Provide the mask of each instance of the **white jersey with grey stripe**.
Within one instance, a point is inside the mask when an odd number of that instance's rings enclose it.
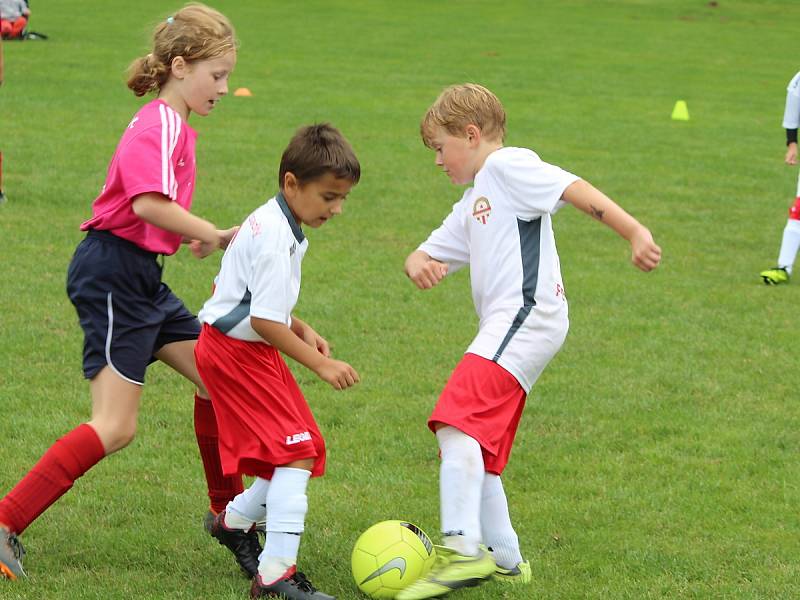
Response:
[[[201,322],[213,325],[228,336],[247,341],[264,341],[250,325],[250,316],[291,325],[291,314],[298,300],[301,281],[301,263],[308,246],[308,241],[292,214],[281,193],[249,215],[224,253],[212,296],[204,305],[198,316]]]
[[[783,121],[782,125],[786,129],[797,129],[800,124],[800,71],[791,80],[787,87],[787,93]]]
[[[568,329],[568,310],[550,216],[562,205],[561,197],[566,187],[580,178],[560,168],[542,161],[534,151],[522,148],[506,147],[493,152],[476,175],[473,186],[467,189],[450,214],[419,248],[433,258],[449,264],[449,274],[469,264],[473,301],[479,320],[479,331],[467,351],[494,361],[511,373],[527,393],[544,368],[561,347]]]

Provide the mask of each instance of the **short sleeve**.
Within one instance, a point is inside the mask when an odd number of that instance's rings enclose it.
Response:
[[[450,214],[446,217],[441,226],[432,232],[428,238],[418,249],[424,252],[436,260],[449,264],[448,272],[454,272],[468,264],[470,259],[466,228],[462,206],[462,202],[457,202]]]
[[[271,250],[261,252],[252,263],[251,275],[247,284],[251,294],[250,315],[259,318],[288,324],[287,319],[292,309],[290,295],[287,282],[291,280],[291,260],[288,252],[279,253]]]
[[[509,202],[516,215],[523,220],[531,220],[540,216],[553,213],[559,208],[562,194],[569,185],[580,178],[557,166],[542,161],[533,151],[521,153],[516,153],[495,167],[502,169],[500,180],[505,184]]]
[[[787,92],[783,122],[784,129],[797,129],[800,124],[800,72],[793,77],[787,88]]]
[[[151,192],[159,193],[175,200],[177,189],[174,167],[171,157],[177,143],[177,137],[180,127],[179,122],[172,126],[152,126],[140,132],[126,143],[118,152],[118,168],[126,195],[130,198],[140,194]],[[170,141],[170,130],[176,136],[174,141]]]

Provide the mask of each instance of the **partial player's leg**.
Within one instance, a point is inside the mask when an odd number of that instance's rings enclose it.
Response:
[[[24,552],[15,535],[20,534],[41,514],[72,487],[74,482],[105,456],[125,447],[133,438],[135,434],[141,387],[122,378],[106,366],[92,380],[90,386],[92,397],[92,417],[90,421],[79,426],[55,442],[29,472],[0,502],[0,572],[11,580],[24,575],[21,562]]]
[[[476,440],[456,428],[439,424],[436,432],[441,454],[440,477],[441,525],[443,533],[443,547],[437,548],[437,561],[429,574],[403,590],[397,596],[397,600],[417,600],[441,596],[460,588],[475,586],[490,578],[495,571],[496,565],[488,551],[480,545],[480,516],[481,494],[485,472],[481,446]]]
[[[789,211],[789,217],[783,232],[780,250],[777,265],[760,273],[762,279],[766,285],[776,285],[789,282],[800,244],[800,174],[799,174],[796,198]]]
[[[522,558],[518,537],[511,523],[507,500],[500,476],[487,472],[484,479],[481,503],[481,525],[483,540],[492,554],[497,566],[494,576],[495,580],[505,583],[529,583],[531,579],[530,563]]]
[[[172,319],[165,327],[173,338],[183,336],[193,338],[167,342],[155,353],[155,357],[171,367],[194,384],[197,389],[194,399],[194,426],[196,439],[206,478],[210,507],[205,520],[205,528],[211,533],[215,516],[224,511],[226,504],[244,490],[241,475],[224,476],[219,454],[217,421],[211,401],[197,369],[194,354],[196,343],[196,337],[199,333],[197,321],[180,303],[181,309],[176,309],[182,316]],[[176,298],[170,294],[174,301],[181,302]],[[162,329],[162,336],[166,335]]]
[[[308,506],[306,490],[314,465],[314,459],[301,459],[276,468],[272,477],[266,497],[267,529],[264,549],[259,558],[257,573],[253,580],[251,588],[251,598],[278,597],[294,600],[335,600],[332,596],[323,593],[315,588],[303,573],[297,571],[297,559]]]

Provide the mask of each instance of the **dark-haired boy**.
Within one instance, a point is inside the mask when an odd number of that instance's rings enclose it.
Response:
[[[358,373],[348,364],[331,358],[328,342],[292,313],[300,292],[301,262],[309,244],[300,226],[318,227],[340,213],[348,192],[360,179],[360,165],[350,145],[338,130],[326,123],[300,128],[283,153],[279,174],[280,192],[246,218],[224,255],[213,294],[198,315],[203,327],[195,352],[198,370],[209,392],[218,421],[220,455],[224,474],[248,474],[257,477],[251,487],[237,496],[215,520],[211,533],[234,553],[241,567],[252,576],[251,597],[279,596],[295,600],[328,600],[332,597],[316,590],[295,566],[307,508],[306,486],[310,477],[323,475],[325,464],[325,444],[310,409],[280,353],[284,353],[313,371],[336,389],[346,389],[359,381]],[[254,525],[266,515],[266,541],[260,556]]]

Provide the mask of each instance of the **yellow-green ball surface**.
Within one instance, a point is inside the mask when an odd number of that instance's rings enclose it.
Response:
[[[398,520],[390,520],[377,523],[365,531],[357,540],[352,553],[351,562],[354,580],[359,589],[371,598],[380,599],[394,598],[398,592],[429,572],[435,561],[435,550],[426,533],[413,524]]]

